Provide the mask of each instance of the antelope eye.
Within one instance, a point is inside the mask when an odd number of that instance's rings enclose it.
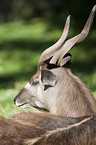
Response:
[[[40,82],[38,81],[34,81],[33,80],[32,85],[36,85]]]
[[[32,78],[30,81],[31,86],[32,85],[36,85],[40,82],[37,80],[34,81]]]
[[[33,80],[32,78],[29,82],[32,86],[33,83]]]

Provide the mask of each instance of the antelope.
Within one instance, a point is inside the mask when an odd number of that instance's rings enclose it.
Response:
[[[95,100],[90,91],[82,82],[79,78],[73,75],[70,70],[71,54],[66,54],[73,45],[85,39],[88,34],[94,15],[96,8],[96,4],[92,10],[86,24],[84,28],[80,34],[72,38],[62,45],[61,42],[63,43],[63,37],[67,37],[69,26],[69,17],[68,17],[65,25],[64,32],[61,37],[59,41],[60,43],[57,43],[54,45],[50,48],[44,51],[41,55],[38,65],[38,70],[36,74],[32,78],[29,82],[14,100],[17,106],[24,107],[33,107],[38,109],[51,111],[49,113],[27,112],[23,112],[13,116],[9,118],[5,118],[0,115],[0,144],[5,145],[59,145],[81,145],[79,144],[86,145],[96,145],[96,117],[95,112],[96,104]],[[57,49],[57,45],[62,47]],[[61,59],[60,66],[58,64]],[[61,49],[64,51],[61,53]],[[64,46],[68,46],[67,48]],[[81,104],[81,109],[80,107]]]
[[[41,54],[40,59],[38,64],[38,68],[36,73],[27,84],[14,99],[14,103],[19,107],[24,108],[28,107],[35,108],[35,109],[48,111],[52,114],[59,115],[57,116],[73,117],[77,117],[84,116],[96,113],[96,102],[91,92],[85,85],[77,76],[73,75],[70,69],[70,67],[72,59],[71,54],[67,52],[76,44],[84,40],[87,36],[89,32],[90,28],[92,24],[96,9],[96,5],[95,5],[92,10],[84,27],[81,33],[70,39],[65,42],[65,40],[67,37],[69,29],[70,21],[70,14],[67,18],[64,29],[62,35],[58,41],[52,46],[48,48]]]
[[[96,117],[95,115],[85,116],[77,118],[63,117],[46,113],[30,112],[23,112],[9,118],[0,117],[0,144],[3,145],[81,145],[79,144],[86,145],[96,145]]]

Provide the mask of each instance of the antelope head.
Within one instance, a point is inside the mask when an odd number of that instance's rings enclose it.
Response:
[[[67,53],[75,44],[80,42],[84,40],[87,36],[89,32],[90,28],[92,24],[96,8],[96,4],[92,10],[84,27],[80,34],[79,34],[72,38],[66,41],[65,41],[67,37],[69,29],[70,20],[70,16],[68,16],[65,25],[63,32],[59,40],[52,46],[47,49],[43,52],[42,53],[39,60],[37,72],[31,79],[27,84],[21,91],[14,99],[15,105],[23,108],[27,107],[31,107],[42,110],[47,110],[53,114],[65,116],[76,117],[85,115],[89,115],[91,113],[96,112],[96,103],[94,98],[90,91],[83,83],[79,78],[75,76],[71,73],[70,66],[72,59],[71,54]]]

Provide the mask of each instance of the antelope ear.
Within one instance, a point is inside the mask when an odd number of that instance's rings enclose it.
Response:
[[[41,71],[41,80],[43,84],[44,82],[44,85],[51,86],[55,86],[56,82],[56,75],[55,75],[50,71],[47,69],[42,68]]]

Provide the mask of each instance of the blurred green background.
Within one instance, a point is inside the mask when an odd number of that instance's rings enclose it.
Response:
[[[42,51],[48,47],[56,42],[59,38],[62,32],[66,19],[69,14],[71,15],[71,20],[70,31],[68,37],[69,38],[79,33],[82,29],[95,2],[94,0],[92,1],[84,0],[86,1],[80,0],[72,0],[74,1],[68,0],[28,0],[4,0],[0,2],[0,115],[6,116],[10,116],[13,114],[22,110],[14,105],[13,99],[26,84],[34,74],[36,71],[39,58]],[[72,62],[72,66],[71,68],[73,73],[81,78],[84,83],[91,89],[96,98],[96,17],[95,17],[91,30],[87,38],[81,43],[77,45],[70,51],[73,57]],[[30,110],[32,109],[27,109]]]

